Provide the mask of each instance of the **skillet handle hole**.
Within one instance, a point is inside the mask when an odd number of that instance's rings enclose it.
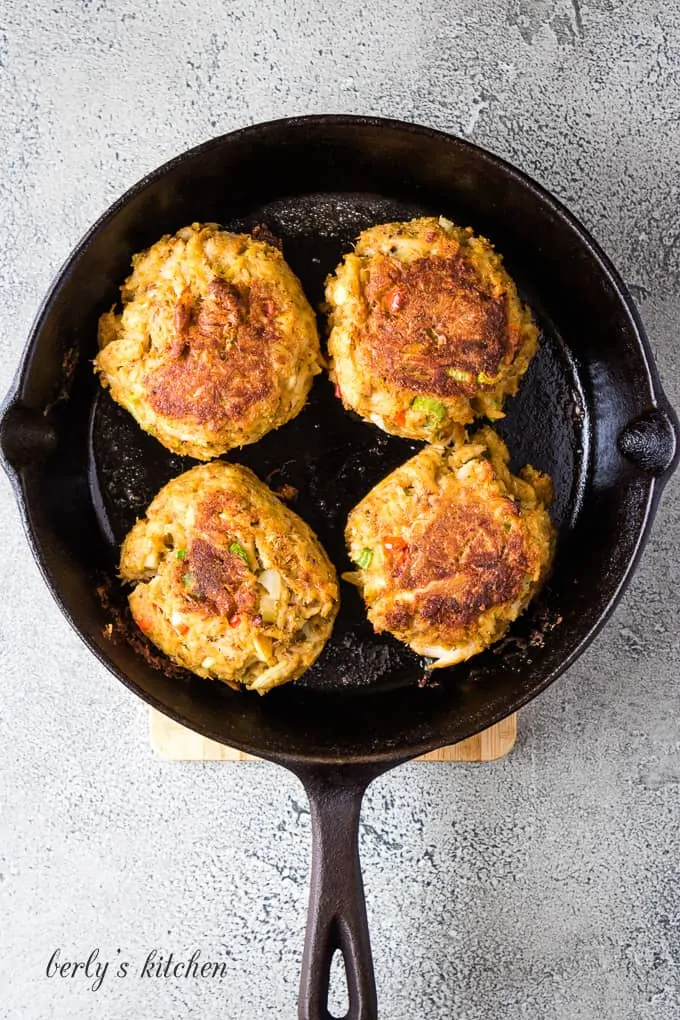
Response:
[[[329,967],[328,1008],[331,1020],[345,1020],[348,1016],[350,1007],[346,965],[344,955],[340,948],[336,948],[332,956]]]

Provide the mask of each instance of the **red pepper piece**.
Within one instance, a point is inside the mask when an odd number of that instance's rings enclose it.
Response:
[[[395,555],[401,555],[408,550],[408,543],[400,537],[396,536],[386,536],[382,542],[383,546],[386,551]]]
[[[394,287],[385,294],[384,300],[387,310],[393,314],[397,312],[403,307],[405,296],[403,289],[398,287]]]

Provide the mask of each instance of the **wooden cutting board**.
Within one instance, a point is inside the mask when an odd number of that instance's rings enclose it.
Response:
[[[257,760],[252,756],[204,737],[182,726],[156,710],[150,709],[150,746],[162,759],[176,761],[234,761]],[[506,755],[514,746],[517,730],[517,715],[513,714],[499,723],[460,743],[439,749],[423,756],[417,761],[484,762],[496,760]]]

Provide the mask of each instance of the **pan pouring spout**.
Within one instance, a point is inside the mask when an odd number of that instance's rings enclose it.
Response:
[[[0,450],[1,458],[10,474],[14,474],[27,465],[37,463],[45,459],[55,450],[57,443],[57,431],[48,418],[42,411],[31,408],[19,401],[8,400],[5,408],[0,411]]]
[[[671,409],[656,408],[631,421],[620,433],[618,439],[618,448],[622,455],[642,470],[656,476],[660,476],[672,470],[677,462],[679,445],[678,440],[679,430],[677,417]]]

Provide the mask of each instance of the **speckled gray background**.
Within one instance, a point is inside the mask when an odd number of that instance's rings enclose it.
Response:
[[[634,288],[671,399],[680,406],[677,342],[680,313],[680,15],[676,5],[652,0],[428,0],[333,4],[199,0],[56,0],[34,4],[5,0],[0,7],[0,393],[8,387],[38,301],[73,244],[112,200],[145,172],[189,145],[249,122],[303,112],[369,112],[416,120],[471,137],[533,174],[583,218]],[[671,484],[635,582],[603,635],[561,682],[522,713],[520,740],[508,760],[485,766],[409,765],[378,781],[366,801],[360,840],[383,1020],[543,1020],[676,1020],[680,1013],[678,589],[678,484]],[[146,711],[79,644],[44,589],[23,538],[8,484],[1,478],[0,499],[4,567],[0,573],[0,744],[2,756],[0,874],[0,1016],[9,1020],[262,1020],[294,1017],[305,911],[310,820],[300,786],[271,765],[161,764],[146,746]],[[99,992],[43,975],[54,948],[81,959],[94,946],[139,965],[151,947],[229,961],[225,981],[106,979]]]

